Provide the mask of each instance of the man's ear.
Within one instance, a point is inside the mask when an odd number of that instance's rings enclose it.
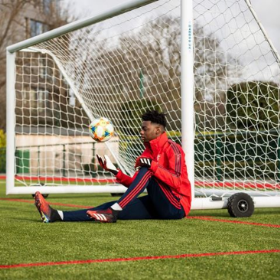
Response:
[[[162,133],[162,129],[160,125],[159,124],[156,128],[156,134],[158,135]]]

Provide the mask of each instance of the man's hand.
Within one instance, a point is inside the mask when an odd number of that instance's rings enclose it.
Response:
[[[145,167],[150,168],[152,163],[152,159],[144,157],[139,157],[136,161],[135,166],[136,170],[139,167]]]
[[[105,155],[103,159],[101,156],[97,155],[96,154],[99,163],[100,165],[103,169],[112,173],[115,175],[117,175],[118,171],[115,166],[111,161],[107,155]]]

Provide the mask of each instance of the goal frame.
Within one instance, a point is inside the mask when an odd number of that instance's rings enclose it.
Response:
[[[185,152],[189,178],[192,189],[192,209],[214,209],[227,208],[227,196],[220,195],[223,199],[217,200],[210,197],[200,198],[195,198],[194,163],[194,109],[193,105],[194,99],[194,75],[193,66],[194,56],[193,23],[193,1],[187,1],[181,0],[181,93],[181,107],[185,110],[181,110],[182,128],[182,147]],[[93,24],[137,8],[158,1],[156,0],[133,0],[128,3],[111,8],[104,12],[92,17],[74,22],[45,33],[10,46],[6,48],[7,66],[7,127],[6,178],[6,194],[33,194],[38,190],[38,186],[23,187],[15,187],[14,179],[15,171],[15,115],[13,110],[9,110],[9,108],[14,108],[15,96],[15,52],[27,48],[36,44]],[[111,185],[101,186],[72,185],[55,187],[40,186],[39,188],[42,193],[107,193],[118,193],[123,192],[127,189],[122,186]],[[254,198],[255,207],[280,207],[280,196],[268,197],[257,197]],[[277,52],[268,38],[261,24],[259,25],[276,57],[280,60]],[[253,11],[249,0],[245,0],[252,12],[256,19],[256,15]]]
[[[79,29],[122,14],[129,11],[149,4],[158,0],[133,0],[129,3],[123,4],[109,9],[106,11],[95,16],[73,22],[66,25],[44,33],[31,38],[12,45],[6,48],[6,59],[7,63],[6,70],[6,77],[7,85],[6,92],[7,124],[6,137],[7,141],[6,154],[6,195],[13,194],[34,194],[39,188],[42,193],[101,193],[118,193],[125,192],[126,188],[122,186],[111,185],[101,186],[87,186],[83,185],[50,187],[44,186],[36,187],[38,186],[31,186],[22,188],[16,187],[14,182],[15,168],[15,115],[13,110],[9,110],[9,108],[14,108],[15,96],[15,54],[16,52],[27,48],[39,43]],[[74,92],[77,98],[81,101],[77,92]],[[66,81],[70,82],[66,75]],[[80,105],[84,105],[82,101]]]

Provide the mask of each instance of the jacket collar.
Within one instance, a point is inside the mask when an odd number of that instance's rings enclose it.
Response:
[[[152,153],[155,155],[157,155],[160,151],[161,153],[162,148],[164,145],[168,140],[168,138],[166,132],[163,132],[161,135],[156,138],[152,140],[147,143],[144,143],[145,147],[151,149]]]

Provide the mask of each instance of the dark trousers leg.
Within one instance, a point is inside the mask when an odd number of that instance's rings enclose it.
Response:
[[[118,219],[122,220],[147,219],[151,219],[158,218],[157,214],[153,206],[149,197],[150,196],[143,196],[134,200],[121,211],[118,216]],[[78,210],[74,211],[65,211],[63,212],[64,216],[64,220],[62,221],[92,221],[92,219],[87,216],[86,212],[89,210],[104,210],[108,208],[113,205],[116,201],[112,201],[101,205],[97,207],[89,209]]]
[[[154,212],[151,205],[150,199],[142,197],[138,199],[137,196],[142,193],[148,184],[150,178],[152,174],[147,168],[142,168],[131,185],[121,198],[117,201],[112,201],[90,209],[86,209],[74,211],[63,211],[64,218],[63,221],[92,221],[92,219],[87,216],[86,212],[89,210],[104,210],[108,208],[117,202],[120,204],[123,209],[118,216],[119,219],[149,219],[154,218]]]
[[[180,203],[179,199],[172,193],[171,189],[167,186],[162,185],[160,186],[156,179],[153,176],[147,188],[149,198],[150,196],[151,203],[155,209],[159,219],[180,219],[184,217],[185,215],[183,208]]]
[[[119,204],[124,210],[132,204],[139,194],[143,192],[145,188],[147,188],[149,200],[149,204],[153,209],[153,218],[170,219],[180,219],[185,216],[184,210],[180,204],[179,199],[174,195],[169,187],[163,183],[159,184],[155,177],[152,176],[153,174],[149,169],[145,168],[141,168],[138,174],[128,189],[118,201]]]
[[[110,201],[112,202],[108,202],[93,208],[87,209],[78,210],[72,211],[63,211],[63,217],[64,215],[63,221],[92,221],[92,219],[85,213],[89,210],[104,210],[108,208],[116,202],[117,201]]]
[[[141,168],[138,173],[136,177],[127,190],[118,201],[118,203],[123,209],[128,205],[142,193],[148,185],[152,176],[152,172],[147,168]]]
[[[119,212],[118,219],[128,220],[137,219],[179,219],[185,216],[182,207],[176,207],[172,204],[171,204],[166,195],[162,190],[156,180],[152,177],[152,173],[146,168],[141,168],[141,169],[133,182],[126,192],[118,201],[112,201],[93,208],[74,211],[64,211],[64,221],[92,221],[92,219],[87,216],[86,212],[89,210],[105,210],[117,202],[119,203],[123,210]],[[137,198],[137,196],[143,192],[147,186],[148,195]],[[170,195],[172,195],[169,189]]]

